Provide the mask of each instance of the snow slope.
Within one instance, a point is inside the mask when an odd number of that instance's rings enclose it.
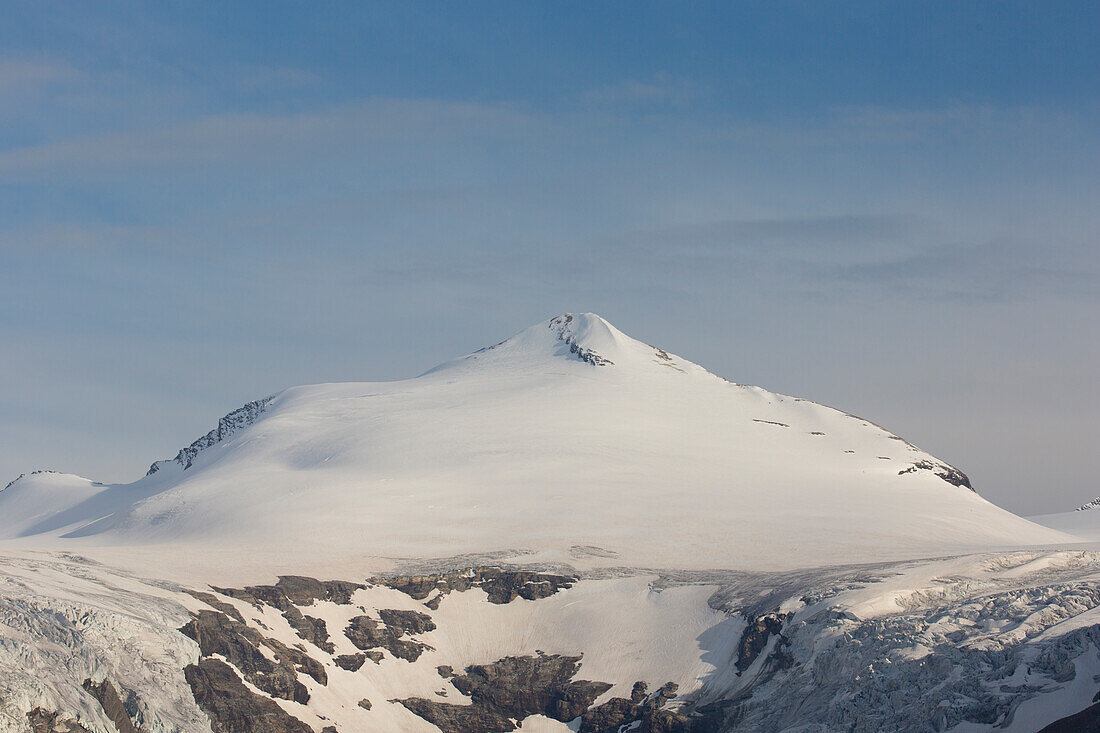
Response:
[[[51,471],[36,471],[29,474],[24,474],[11,482],[0,493],[4,530],[13,535],[20,535],[57,522],[61,526],[68,523],[66,511],[104,492],[104,485],[76,475]]]
[[[1091,541],[1100,542],[1100,498],[1093,500],[1073,511],[1047,514],[1028,518],[1035,523]]]
[[[390,382],[326,384],[296,387],[232,413],[211,433],[132,484],[98,487],[74,477],[26,476],[0,493],[0,536],[16,542],[135,560],[124,548],[143,545],[142,558],[156,557],[158,547],[176,558],[184,547],[193,562],[235,547],[259,569],[279,570],[289,546],[300,565],[334,568],[349,560],[361,571],[392,557],[421,558],[501,551],[524,552],[531,561],[569,563],[575,567],[620,566],[663,568],[782,568],[936,555],[1011,546],[1063,543],[1075,538],[1012,515],[981,498],[958,471],[866,420],[818,404],[727,381],[677,356],[630,338],[594,314],[565,315],[536,325],[499,344],[441,365],[414,379]]]

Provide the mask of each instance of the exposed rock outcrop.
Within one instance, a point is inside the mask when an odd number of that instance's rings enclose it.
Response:
[[[188,666],[184,671],[186,679],[192,690],[195,700],[210,718],[212,733],[313,733],[309,726],[286,712],[274,701],[251,692],[240,679],[230,666],[217,659],[201,659],[198,664]]]
[[[429,615],[419,612],[406,610],[380,609],[379,614],[384,624],[388,627],[400,630],[408,634],[422,634],[433,630],[437,627]]]
[[[358,671],[363,665],[367,659],[366,655],[362,653],[342,655],[334,657],[334,663],[340,668],[349,671]]]
[[[471,705],[457,705],[416,698],[399,700],[406,708],[440,728],[445,733],[487,733],[516,730],[513,720],[521,721],[531,715],[540,714],[564,722],[575,719],[587,710],[598,696],[610,688],[610,684],[592,681],[572,681],[579,668],[580,657],[540,654],[535,656],[507,657],[488,665],[474,665],[466,668],[466,674],[451,677],[451,684],[460,692],[470,697]]]
[[[60,714],[56,711],[48,711],[38,707],[26,713],[32,733],[92,733],[88,729],[75,720],[60,719]]]
[[[320,581],[310,577],[289,575],[280,576],[275,586],[278,590],[282,591],[291,602],[297,605],[310,605],[315,601],[321,600],[343,605],[349,604],[354,593],[364,588],[363,584],[339,580]]]
[[[283,611],[283,616],[303,640],[308,641],[326,652],[331,653],[335,650],[334,645],[330,642],[325,620],[302,614],[296,607],[292,606]]]
[[[640,731],[644,733],[715,733],[720,729],[718,717],[704,714],[688,714],[673,710],[665,709],[665,705],[676,696],[677,684],[668,682],[652,695],[647,694],[646,682],[635,682],[630,699],[614,698],[585,712],[581,718],[579,733],[617,733],[622,730]]]
[[[325,622],[320,619],[302,613],[298,606],[308,606],[319,600],[347,605],[356,591],[366,587],[360,584],[344,581],[322,581],[302,576],[281,576],[275,585],[248,586],[242,589],[226,588],[214,588],[220,594],[247,602],[259,608],[265,604],[277,609],[301,638],[330,653],[334,651]],[[199,599],[209,603],[205,598]]]
[[[109,680],[105,679],[100,683],[96,684],[89,678],[84,681],[83,688],[99,702],[108,718],[113,722],[119,733],[138,733],[138,729],[134,726],[129,714],[115,688]]]
[[[357,616],[350,620],[343,634],[360,650],[384,649],[396,657],[414,663],[425,650],[432,648],[426,644],[412,639],[403,639],[407,631],[404,627],[376,621],[367,616]],[[429,618],[427,622],[434,629],[434,625]]]
[[[222,612],[241,623],[246,623],[243,616],[236,607],[219,599],[213,594],[206,592],[190,590],[186,590],[187,593],[196,599]]]
[[[739,672],[743,672],[748,669],[766,647],[771,636],[780,634],[784,622],[791,614],[772,613],[750,620],[739,641],[736,667]]]
[[[350,671],[358,671],[365,663],[368,659],[372,661],[376,664],[380,663],[384,657],[382,651],[373,650],[358,653],[345,655],[341,655],[334,657],[334,663],[341,668]]]
[[[899,471],[898,475],[913,473],[919,470],[931,471],[941,479],[957,487],[964,487],[974,491],[969,479],[963,472],[945,463],[928,460],[920,460]]]
[[[433,596],[427,605],[434,610],[443,596],[453,591],[463,591],[478,587],[487,593],[489,603],[506,604],[518,598],[537,600],[548,597],[561,590],[571,587],[576,581],[576,577],[530,571],[505,569],[493,567],[479,567],[459,572],[416,576],[408,575],[377,579],[378,583],[401,591],[418,600],[423,600]]]
[[[300,650],[289,647],[276,640],[264,637],[258,631],[236,621],[221,613],[212,611],[202,611],[179,631],[198,642],[202,657],[220,655],[241,672],[250,683],[273,696],[302,703],[309,701],[308,689],[298,680],[297,672],[305,673],[321,684],[327,684],[327,675],[322,664],[313,659]],[[261,645],[271,651],[277,660],[272,662],[261,650]]]

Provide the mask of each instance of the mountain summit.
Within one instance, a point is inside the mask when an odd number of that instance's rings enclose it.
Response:
[[[629,337],[594,313],[561,315],[412,379],[391,382],[324,384],[291,388],[231,412],[211,431],[133,484],[102,486],[71,476],[30,475],[0,493],[0,537],[20,537],[84,551],[112,544],[237,549],[260,563],[293,547],[297,556],[321,558],[445,557],[468,553],[521,553],[544,561],[591,565],[692,568],[778,567],[897,558],[999,546],[1064,541],[1066,536],[1016,517],[979,497],[963,473],[864,419],[807,401],[725,381],[689,361]]]
[[[531,327],[495,345],[481,349],[462,358],[444,363],[431,370],[427,374],[466,366],[480,369],[496,366],[535,369],[546,365],[551,357],[580,361],[592,366],[603,367],[618,366],[622,369],[648,369],[655,365],[703,372],[702,368],[628,336],[601,317],[593,313],[566,313]]]

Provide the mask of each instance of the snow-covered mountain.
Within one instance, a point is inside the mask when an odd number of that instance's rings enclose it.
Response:
[[[982,499],[962,472],[864,419],[807,401],[729,382],[680,357],[630,338],[594,314],[565,314],[407,381],[298,386],[231,411],[210,431],[130,484],[104,485],[70,474],[35,471],[0,489],[0,732],[207,731],[231,733],[397,731],[636,731],[1037,730],[1062,718],[1062,731],[1100,713],[1090,706],[1100,678],[1100,553],[1056,524],[1028,522]]]
[[[595,314],[566,314],[408,381],[300,386],[236,409],[172,460],[154,463],[148,475],[132,484],[101,487],[76,477],[41,474],[25,477],[0,494],[0,537],[46,537],[62,546],[186,544],[198,548],[240,547],[256,559],[279,553],[292,540],[299,558],[365,557],[442,557],[477,552],[524,550],[547,562],[666,568],[786,568],[838,562],[855,562],[1064,541],[1065,536],[1021,519],[981,499],[961,472],[868,421],[810,402],[727,381],[684,359],[630,338]]]

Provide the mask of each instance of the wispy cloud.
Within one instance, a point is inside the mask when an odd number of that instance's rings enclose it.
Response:
[[[827,276],[843,286],[858,286],[922,298],[948,298],[960,300],[1020,301],[1037,297],[1063,299],[1083,298],[1093,300],[1100,298],[1100,270],[1091,258],[1074,256],[1080,254],[1064,248],[1054,249],[1037,242],[1004,237],[973,243],[936,244],[923,247],[906,255],[878,262],[837,263],[828,269]]]
[[[1002,105],[966,103],[958,102],[941,106],[920,108],[892,107],[878,105],[840,106],[833,108],[826,119],[828,127],[869,141],[900,143],[910,142],[936,135],[952,134],[969,136],[980,133],[1002,135],[1006,133],[1015,134],[1044,129],[1060,128],[1069,129],[1078,127],[1082,121],[1080,114],[1071,114],[1054,108],[1025,105]]]
[[[786,251],[812,255],[828,245],[831,249],[829,255],[835,254],[835,248],[860,251],[907,242],[917,235],[928,231],[933,225],[927,219],[909,215],[846,215],[757,219],[734,219],[629,231],[616,235],[611,241],[611,245],[632,249],[643,248],[652,253],[673,251],[677,252],[728,251],[732,249]]]
[[[581,96],[582,102],[589,105],[612,107],[630,107],[660,105],[678,106],[688,104],[702,94],[701,86],[690,80],[665,74],[660,74],[644,79],[628,79],[586,91]]]
[[[0,230],[0,252],[35,252],[42,253],[56,251],[100,253],[123,249],[134,249],[147,251],[186,247],[191,250],[201,246],[193,242],[185,244],[181,242],[165,227],[112,224],[100,222],[46,222],[10,230]]]
[[[298,68],[282,67],[251,66],[241,70],[237,76],[235,83],[240,90],[247,92],[273,92],[277,93],[311,87],[316,85],[322,81],[322,77],[312,72]]]
[[[58,85],[76,82],[84,78],[84,73],[65,62],[53,60],[17,57],[0,58],[0,94],[7,94],[40,90]]]
[[[295,114],[232,113],[208,116],[171,126],[67,139],[0,152],[0,176],[11,179],[58,174],[75,175],[100,170],[173,163],[184,165],[214,163],[232,165],[245,160],[296,160],[302,156],[352,153],[370,143],[456,140],[471,135],[496,135],[498,140],[512,133],[534,134],[540,126],[539,119],[511,106],[433,100],[380,98],[314,112]]]
[[[817,299],[826,294],[831,300],[872,299],[959,300],[1100,299],[1100,272],[1086,244],[1053,246],[1022,237],[995,237],[974,241],[949,241],[944,227],[927,218],[904,215],[843,215],[827,217],[720,221],[701,224],[624,232],[606,241],[605,256],[630,269],[649,267],[669,280],[682,280],[685,286],[724,281],[758,291]]]

